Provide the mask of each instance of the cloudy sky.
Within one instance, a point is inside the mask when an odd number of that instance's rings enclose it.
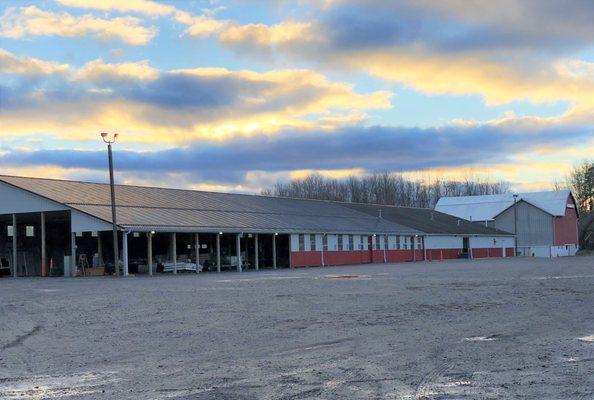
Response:
[[[0,173],[6,174],[106,181],[106,152],[98,133],[103,131],[120,133],[115,155],[119,182],[233,191],[255,192],[275,181],[297,177],[315,171],[332,177],[386,170],[427,177],[473,175],[510,181],[517,190],[543,189],[562,178],[573,163],[594,155],[594,0],[395,0],[208,1],[78,0],[3,0],[0,4]]]

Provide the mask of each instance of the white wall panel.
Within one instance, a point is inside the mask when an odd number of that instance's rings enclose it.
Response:
[[[291,251],[295,252],[298,251],[299,251],[299,235],[297,234],[291,234],[290,237],[290,243]]]
[[[0,214],[25,213],[47,211],[55,211],[68,210],[69,208],[58,203],[28,192],[24,190],[13,187],[0,181]]]
[[[463,246],[463,241],[462,237],[450,236],[437,236],[428,235],[426,238],[426,249],[461,249]]]
[[[82,232],[105,231],[110,231],[113,229],[111,224],[72,209],[71,214],[71,232]]]

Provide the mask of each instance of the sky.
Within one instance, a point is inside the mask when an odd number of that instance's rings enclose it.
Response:
[[[510,182],[514,190],[546,190],[563,179],[573,164],[594,156],[594,0],[395,0],[303,0],[299,1],[237,0],[184,1],[105,0],[1,0],[0,5],[0,174],[98,181],[107,181],[107,156],[100,132],[119,133],[114,149],[116,177],[120,183],[254,193],[270,185],[315,172],[333,178],[388,170],[420,179],[473,177]]]

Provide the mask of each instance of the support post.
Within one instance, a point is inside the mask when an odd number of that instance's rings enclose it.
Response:
[[[258,234],[255,234],[254,239],[254,244],[255,252],[254,256],[255,260],[255,270],[259,270],[259,251]]]
[[[383,247],[383,253],[384,263],[387,263],[386,247],[388,246],[389,240],[387,240],[387,236],[385,234],[383,237],[382,235]]]
[[[124,230],[122,237],[123,241],[122,245],[123,249],[122,248],[123,268],[123,276],[127,276],[129,275],[128,244],[128,236],[129,232],[125,231]]]
[[[173,266],[173,274],[177,274],[177,247],[176,234],[175,232],[171,234],[172,246]]]
[[[427,254],[426,241],[426,237],[424,236],[422,237],[423,249],[423,257],[424,261],[427,261]]]
[[[513,194],[513,202],[514,222],[514,257],[518,255],[518,245],[517,226],[517,199],[518,195],[517,194]]]
[[[71,233],[71,251],[70,268],[69,275],[72,277],[76,275],[77,268],[76,261],[76,252],[77,248],[76,243],[76,233],[72,232],[74,233]],[[66,276],[66,272],[65,270],[65,274]]]
[[[413,236],[412,246],[413,248],[413,262],[416,261],[416,253],[417,241],[417,237],[415,236]]]
[[[273,263],[273,269],[277,269],[277,262],[276,239],[277,233],[274,233],[272,237],[272,245]]]
[[[200,248],[199,233],[195,233],[195,247],[196,267],[196,273],[199,273],[199,268],[200,252]]]
[[[472,243],[472,239],[473,238],[469,237],[469,260],[472,260],[473,258],[473,252]]]
[[[153,236],[151,232],[147,232],[147,260],[149,277],[153,275],[153,261],[152,240],[152,236]]]
[[[220,242],[220,236],[222,236],[218,233],[217,232],[216,239],[216,248],[217,268],[217,272],[221,273],[221,261]]]
[[[245,237],[244,241],[245,245],[245,268],[248,268],[249,270],[249,235],[248,233]]]
[[[44,277],[46,276],[47,261],[46,240],[45,212],[41,212],[41,220],[40,224],[41,236],[41,276]]]
[[[100,267],[104,267],[103,250],[103,246],[101,234],[101,231],[98,231],[97,234],[97,244],[98,252],[97,250],[98,256],[98,266]]]
[[[17,248],[18,244],[17,237],[17,219],[16,214],[12,214],[12,223],[13,235],[12,242],[13,246],[12,263],[12,269],[13,277],[16,278],[17,276],[17,264],[18,260],[17,253]]]
[[[236,239],[236,246],[237,266],[237,270],[238,272],[242,272],[242,268],[241,251],[241,234],[237,234]]]

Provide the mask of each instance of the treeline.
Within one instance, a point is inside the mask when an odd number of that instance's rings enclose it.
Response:
[[[317,174],[313,174],[303,178],[275,184],[271,187],[263,190],[261,194],[273,196],[350,202],[432,208],[440,197],[447,196],[481,195],[505,193],[509,191],[509,184],[505,182],[493,182],[470,176],[462,180],[444,180],[437,178],[433,179],[413,180],[398,173],[382,172],[377,172],[370,175],[360,176],[352,176],[341,179],[327,178]]]
[[[594,162],[590,160],[584,160],[574,166],[566,177],[563,183],[555,182],[555,189],[559,189],[566,188],[570,189],[576,201],[579,210],[583,212],[594,211]]]

